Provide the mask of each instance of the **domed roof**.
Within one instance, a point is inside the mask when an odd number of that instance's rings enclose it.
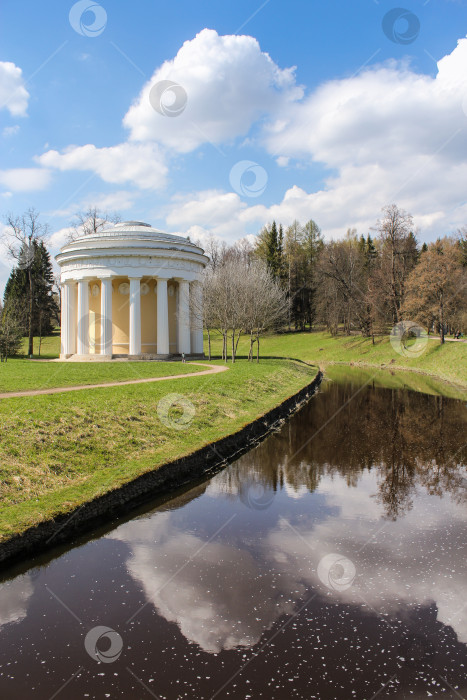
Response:
[[[169,278],[174,277],[182,277],[190,281],[201,279],[202,273],[208,261],[203,249],[192,242],[186,237],[163,232],[147,223],[138,221],[126,221],[106,226],[92,233],[84,234],[65,244],[55,258],[61,269],[61,280],[80,279],[84,276],[144,276],[165,275]]]
[[[92,241],[125,238],[146,239],[163,241],[167,243],[175,243],[190,244],[189,238],[171,234],[169,234],[153,227],[148,223],[136,221],[126,221],[106,226],[94,232],[81,235],[74,239],[74,242],[84,241]]]

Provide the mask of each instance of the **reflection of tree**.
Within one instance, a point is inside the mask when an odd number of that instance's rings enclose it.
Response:
[[[449,491],[458,502],[466,499],[465,478],[462,473],[466,463],[466,447],[462,445],[465,432],[464,406],[460,401],[402,390],[381,389],[370,385],[357,393],[359,385],[331,383],[277,433],[248,453],[216,478],[216,485],[228,493],[239,493],[245,483],[259,482],[267,489],[277,490],[286,483],[298,491],[305,486],[310,493],[315,490],[324,474],[338,474],[346,479],[348,486],[356,486],[362,473],[373,468],[378,471],[378,499],[384,506],[387,517],[396,519],[412,508],[412,495],[417,485],[422,486],[431,494],[440,496]]]

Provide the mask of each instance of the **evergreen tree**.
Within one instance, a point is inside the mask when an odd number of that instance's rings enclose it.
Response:
[[[2,308],[0,307],[0,357],[1,361],[6,361],[9,356],[16,354],[19,350],[22,342],[22,338],[24,334],[25,328],[21,319],[21,314],[16,301],[12,300]]]
[[[279,229],[278,239],[277,254],[277,264],[278,276],[281,282],[284,287],[286,286],[287,273],[286,268],[286,264],[284,252],[284,236],[282,224],[280,224]]]
[[[378,257],[378,252],[369,233],[366,240],[365,249],[365,261],[366,267],[371,268],[372,264]]]
[[[279,244],[277,227],[275,221],[273,221],[269,234],[269,237],[267,251],[267,258],[266,260],[268,267],[274,276],[278,276],[278,262]]]
[[[461,263],[463,267],[467,267],[467,227],[464,227],[457,232],[458,236],[458,244],[459,246]]]
[[[315,318],[316,297],[317,289],[317,263],[319,256],[324,244],[322,237],[321,230],[314,220],[310,219],[303,227],[303,249],[304,259],[302,291],[303,299],[303,308],[302,329],[309,323],[310,331]]]
[[[13,269],[6,284],[4,294],[4,304],[5,308],[14,303],[15,313],[25,333],[28,326],[28,313],[32,307],[32,334],[41,336],[49,335],[54,327],[54,318],[58,311],[57,304],[53,296],[53,271],[49,253],[42,240],[34,240],[31,245],[32,260],[29,266],[30,270],[19,265]],[[33,293],[32,306],[30,302],[29,270],[33,279]]]

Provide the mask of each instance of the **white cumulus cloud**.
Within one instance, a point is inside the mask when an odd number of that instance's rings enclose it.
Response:
[[[157,145],[148,143],[142,144],[123,143],[115,146],[99,148],[92,144],[81,146],[70,146],[61,153],[55,150],[50,150],[35,159],[42,166],[58,169],[62,171],[73,170],[95,171],[105,182],[114,183],[133,183],[141,189],[154,189],[164,186],[167,172],[167,167],[164,162],[160,150]]]
[[[193,40],[185,42],[174,58],[157,68],[124,118],[124,125],[129,128],[131,140],[143,141],[154,140],[178,152],[188,152],[207,142],[219,144],[247,134],[253,124],[265,115],[286,109],[290,103],[302,97],[303,89],[295,84],[294,68],[280,69],[267,53],[261,51],[258,41],[250,36],[219,36],[215,30],[204,29]],[[176,117],[167,117],[157,112],[150,103],[149,94],[152,86],[162,80],[170,80],[182,86],[186,94],[186,108]]]
[[[12,116],[26,116],[29,94],[25,87],[21,69],[12,62],[0,62],[0,109],[7,109]]]
[[[8,190],[17,191],[28,191],[43,190],[49,185],[51,178],[51,171],[43,168],[16,168],[14,169],[4,170],[0,171],[0,184],[4,185]]]

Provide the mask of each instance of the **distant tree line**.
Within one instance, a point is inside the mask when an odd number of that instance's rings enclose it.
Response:
[[[283,226],[274,222],[262,229],[251,252],[252,256],[263,260],[286,292],[290,303],[288,326],[303,330],[307,327],[311,329],[314,323],[323,324],[334,336],[340,330],[347,334],[356,331],[367,337],[383,333],[406,318],[417,322],[429,331],[433,330],[439,333],[443,343],[445,332],[467,332],[467,228],[459,231],[456,235],[446,236],[420,248],[415,234],[412,216],[395,205],[384,207],[382,219],[378,220],[371,234],[357,236],[356,229],[349,229],[343,239],[324,242],[320,229],[313,220],[302,226],[297,220],[283,232]]]
[[[274,221],[262,228],[253,244],[244,239],[230,247],[211,236],[205,247],[210,260],[205,283],[205,310],[203,322],[208,334],[209,352],[211,331],[218,331],[223,336],[223,356],[226,360],[229,343],[234,360],[240,334],[245,332],[250,338],[250,359],[253,346],[267,329],[311,330],[317,324],[326,327],[331,334],[356,332],[368,337],[388,333],[392,327],[404,320],[410,320],[440,334],[441,344],[447,332],[467,332],[467,228],[420,247],[415,234],[412,216],[394,205],[386,206],[371,232],[358,236],[355,229],[349,229],[341,240],[324,241],[320,228],[312,219],[302,226],[297,220],[286,228]],[[258,317],[264,321],[257,335],[249,327],[259,328]],[[246,319],[251,312],[256,320],[253,324]],[[251,303],[256,304],[256,317],[252,311]]]

